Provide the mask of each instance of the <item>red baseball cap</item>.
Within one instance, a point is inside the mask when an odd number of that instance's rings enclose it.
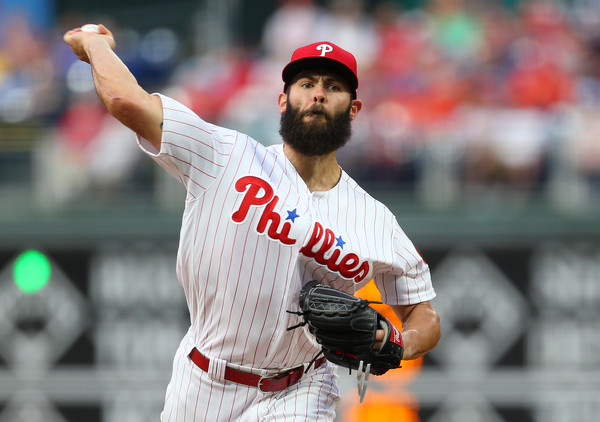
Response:
[[[296,49],[293,54],[290,61],[285,67],[282,72],[282,76],[285,86],[301,71],[312,68],[325,68],[330,69],[338,73],[347,80],[354,95],[358,86],[357,67],[357,63],[355,58],[351,53],[332,43],[323,41],[325,42],[318,42]]]

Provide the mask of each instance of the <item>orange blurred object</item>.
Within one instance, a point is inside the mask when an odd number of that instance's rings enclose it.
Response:
[[[378,377],[378,380],[396,385],[406,385],[412,383],[422,368],[423,362],[423,358],[412,360],[406,360],[402,361],[402,367],[398,369],[388,371],[386,374]],[[372,301],[381,301],[381,294],[372,280],[365,286],[356,292],[355,296]],[[402,323],[393,311],[390,306],[383,304],[371,304],[372,307],[383,315],[393,324],[401,330],[402,328]]]
[[[419,422],[418,410],[418,404],[416,398],[412,393],[405,391],[384,394],[371,391],[367,391],[365,399],[363,403],[357,403],[343,409],[341,415],[341,419],[345,422]]]
[[[418,400],[414,393],[403,388],[412,382],[422,367],[422,357],[415,360],[403,361],[401,368],[389,371],[383,375],[371,378],[373,382],[388,384],[383,392],[373,388],[367,391],[364,402],[360,404],[358,396],[347,398],[348,403],[340,408],[341,420],[351,422],[420,422]],[[372,280],[366,286],[356,292],[355,296],[372,301],[381,301],[381,294]],[[402,323],[390,307],[383,304],[371,304],[372,307],[382,314],[392,323],[401,329]]]

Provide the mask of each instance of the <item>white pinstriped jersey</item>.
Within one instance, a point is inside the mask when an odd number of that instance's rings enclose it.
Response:
[[[177,263],[177,275],[185,291],[190,314],[193,345],[206,355],[239,365],[257,368],[289,368],[311,360],[321,350],[305,329],[285,330],[299,322],[299,317],[285,311],[298,311],[298,295],[303,284],[314,279],[353,293],[373,277],[382,295],[382,300],[389,304],[409,304],[430,300],[435,296],[428,267],[387,208],[370,196],[343,171],[339,183],[327,192],[311,192],[285,156],[282,145],[266,147],[243,134],[207,123],[181,104],[162,95],[164,121],[161,151],[156,151],[147,141],[140,139],[141,147],[186,187],[187,195],[182,223]]]

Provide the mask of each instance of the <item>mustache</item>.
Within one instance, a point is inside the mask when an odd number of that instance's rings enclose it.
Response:
[[[322,115],[326,117],[330,121],[331,117],[326,111],[325,107],[321,104],[314,104],[307,110],[301,113],[299,117],[301,118],[305,116],[310,114],[317,115]]]

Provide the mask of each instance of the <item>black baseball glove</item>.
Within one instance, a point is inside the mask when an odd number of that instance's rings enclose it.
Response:
[[[403,354],[403,345],[400,331],[378,312],[369,306],[369,301],[358,298],[350,294],[319,283],[313,280],[305,285],[301,291],[300,298],[300,307],[304,321],[301,325],[308,325],[310,331],[321,345],[324,356],[331,362],[350,369],[360,370],[370,364],[370,373],[377,375],[382,375],[390,369],[399,368]],[[382,346],[375,351],[374,347],[377,329],[383,329],[386,334]]]

